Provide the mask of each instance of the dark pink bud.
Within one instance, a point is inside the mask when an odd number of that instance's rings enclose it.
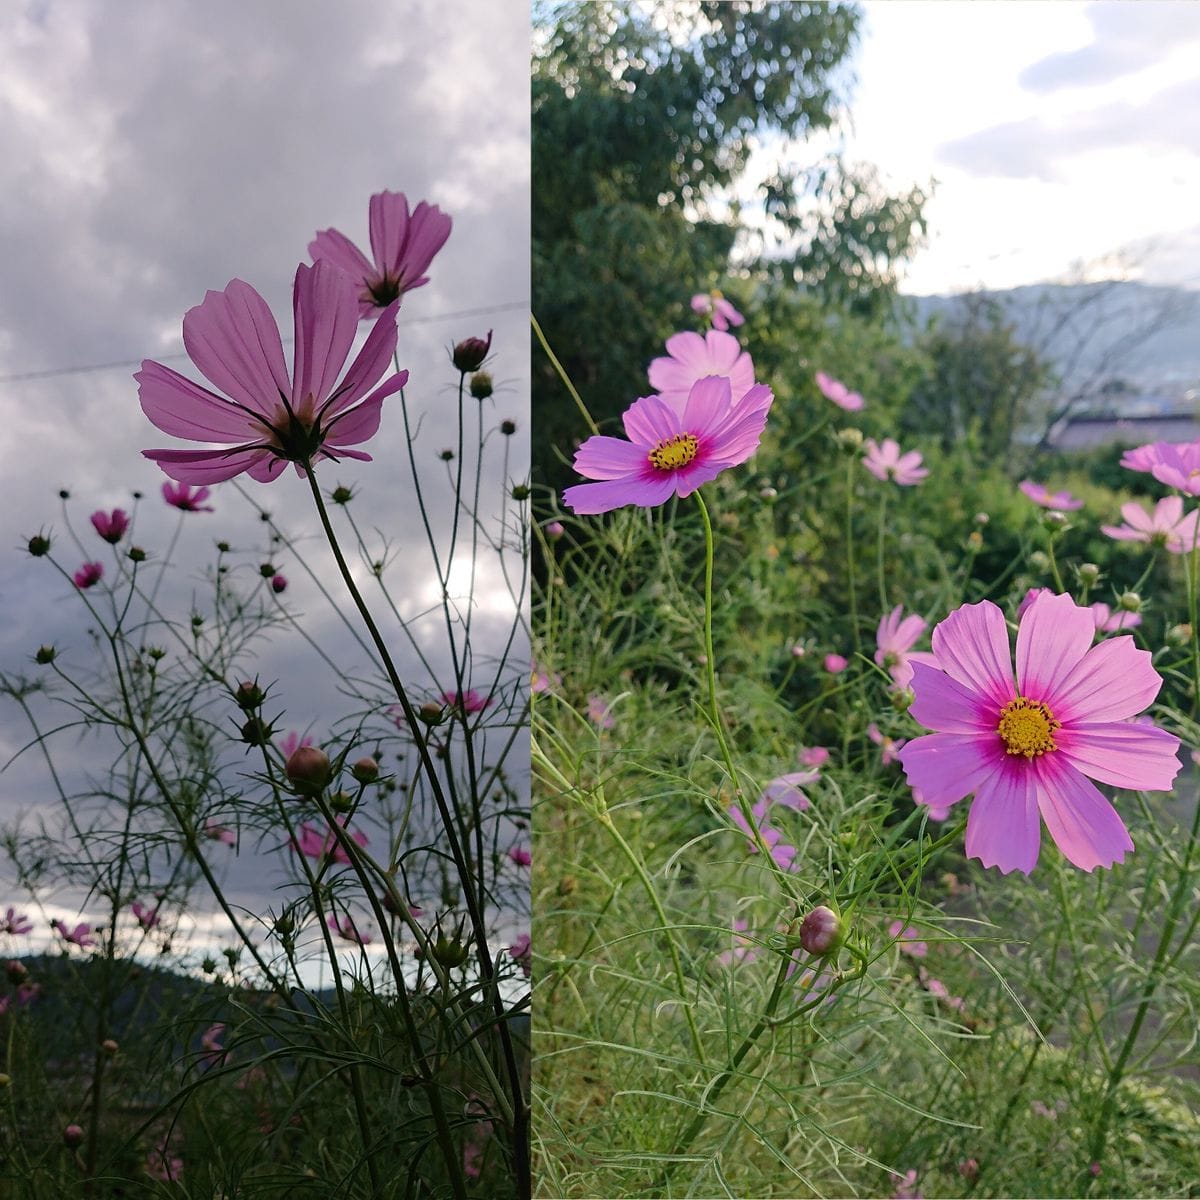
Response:
[[[547,538],[552,541],[556,541],[562,538],[565,533],[565,528],[561,522],[555,521],[550,521],[544,527],[544,531]]]
[[[82,1142],[84,1138],[84,1131],[78,1124],[70,1124],[63,1130],[63,1140],[66,1145],[71,1148],[78,1147]]]
[[[801,947],[807,952],[814,955],[826,955],[834,951],[841,945],[844,935],[839,916],[826,906],[817,906],[804,917],[800,927],[799,936]]]
[[[101,580],[103,573],[103,565],[98,562],[85,562],[73,575],[73,581],[79,589],[84,590],[93,586]]]
[[[276,594],[281,593],[287,588],[288,584],[286,577],[281,574],[275,574],[271,580],[271,587]]]
[[[301,746],[290,755],[285,765],[285,774],[298,791],[307,793],[320,792],[331,782],[333,773],[329,758],[322,750],[309,746]]]
[[[493,331],[489,330],[486,339],[475,337],[469,337],[459,342],[454,348],[452,354],[453,366],[463,374],[477,371],[483,363],[490,349]]]

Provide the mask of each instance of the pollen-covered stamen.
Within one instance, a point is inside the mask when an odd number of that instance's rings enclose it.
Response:
[[[1052,735],[1062,726],[1045,703],[1031,700],[1025,697],[1018,697],[1002,708],[998,725],[998,732],[1005,743],[1007,755],[1020,755],[1030,759],[1058,749]]]
[[[696,458],[699,448],[698,438],[693,434],[682,433],[668,440],[661,441],[649,452],[648,459],[652,466],[659,470],[676,470],[688,465]]]

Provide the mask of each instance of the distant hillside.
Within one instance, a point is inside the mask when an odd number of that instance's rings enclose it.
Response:
[[[1071,285],[1037,284],[985,294],[1002,305],[1020,340],[1036,349],[1057,366],[1065,393],[1098,390],[1106,381],[1121,380],[1133,391],[1160,391],[1182,397],[1186,389],[1200,386],[1200,293],[1188,289],[1114,281]],[[947,320],[962,310],[963,296],[907,296],[919,327],[932,319]]]

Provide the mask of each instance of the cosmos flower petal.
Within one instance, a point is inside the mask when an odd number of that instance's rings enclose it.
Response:
[[[652,396],[637,398],[623,416],[623,426],[627,437],[631,442],[642,445],[649,449],[661,441],[669,440],[677,435],[681,430],[680,416],[660,396]]]
[[[573,486],[564,490],[562,502],[578,515],[594,515],[632,504],[647,507],[656,506],[666,502],[674,492],[675,481],[671,474],[663,473],[661,478],[641,477],[634,479],[624,478]]]
[[[1098,867],[1109,867],[1124,860],[1126,854],[1134,848],[1126,828],[1112,805],[1090,781],[1060,756],[1049,753],[1037,760],[1028,778],[1037,780],[1036,792],[1042,818],[1059,850],[1075,866],[1089,872]]]
[[[727,377],[709,376],[696,382],[691,389],[682,418],[682,424],[685,429],[714,428],[729,414],[732,401],[731,385]]]
[[[1061,756],[1081,773],[1097,781],[1132,790],[1170,790],[1181,767],[1177,754],[1180,738],[1154,726],[1137,722],[1107,722],[1081,725],[1056,733],[1056,740]]]
[[[1094,645],[1066,676],[1056,679],[1043,697],[1057,719],[1067,724],[1077,722],[1090,723],[1126,720],[1143,711],[1157,696],[1162,680],[1153,666],[1150,652],[1136,647],[1131,636],[1118,636]]]
[[[278,327],[266,302],[254,288],[241,280],[233,279],[223,292],[209,291],[202,303],[186,312],[183,322],[183,340],[189,356],[204,376],[217,388],[247,408],[269,417],[273,414],[278,396],[291,394]]]
[[[139,400],[145,414],[157,428],[171,436],[227,444],[243,443],[263,434],[264,428],[244,411],[162,364],[146,359],[134,377],[139,385]]]
[[[647,452],[644,447],[625,440],[604,435],[593,435],[577,449],[574,467],[579,474],[589,479],[600,480],[613,479],[641,473],[648,468]]]
[[[156,462],[166,474],[177,482],[195,485],[222,482],[250,469],[265,459],[273,457],[268,450],[260,447],[241,447],[226,451],[214,449],[206,450],[143,450],[143,456]]]
[[[342,412],[327,427],[324,444],[339,449],[344,446],[353,445],[363,442],[374,436],[380,425],[383,396],[377,394],[356,407]]]
[[[381,312],[365,342],[324,411],[327,418],[353,405],[385,374],[391,364],[397,341],[396,321],[400,306],[398,299]],[[398,372],[398,380],[387,394],[391,394],[407,383],[408,370]]]
[[[957,682],[1000,708],[1015,696],[1007,627],[1003,615],[997,606],[987,600],[971,605],[964,605],[944,619],[933,631],[932,648],[940,667]]]
[[[990,749],[982,749],[977,734],[934,733],[909,740],[897,753],[910,786],[921,793],[924,802],[936,808],[943,808],[960,800],[982,786],[1005,766],[1005,755],[997,737]]]
[[[968,816],[964,848],[968,856],[978,858],[985,867],[996,866],[1004,875],[1016,869],[1028,875],[1036,865],[1040,846],[1040,826],[1037,791],[1034,775],[1023,762],[1004,765],[978,788]]]
[[[953,679],[933,664],[922,661],[914,655],[910,660],[911,670],[910,682],[914,691],[914,698],[909,710],[912,716],[924,726],[937,732],[966,734],[995,730],[998,722],[997,711],[983,700],[978,693]]]
[[[327,260],[357,281],[364,280],[375,272],[373,265],[359,249],[344,235],[337,230],[332,228],[317,233],[307,248],[309,256],[315,261],[321,259]]]
[[[299,413],[311,413],[321,406],[333,388],[350,352],[356,334],[359,318],[354,286],[343,273],[330,264],[320,261],[311,266],[301,263],[296,272],[293,291],[295,330],[293,381],[291,392],[292,408]]]
[[[1076,605],[1069,595],[1043,595],[1037,597],[1021,617],[1016,644],[1017,683],[1020,694],[1035,700],[1046,700],[1055,680],[1062,680],[1079,664],[1091,648],[1095,634],[1095,622],[1089,610]]]

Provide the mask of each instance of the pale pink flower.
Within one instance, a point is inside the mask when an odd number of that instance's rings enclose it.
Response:
[[[314,743],[312,737],[306,734],[302,736],[298,731],[289,730],[279,738],[276,744],[279,751],[285,760],[289,759],[298,749],[312,747]]]
[[[830,653],[824,656],[823,663],[824,669],[831,674],[838,674],[844,671],[848,665],[848,660],[843,656],[834,653]]]
[[[732,923],[732,948],[723,951],[717,956],[717,960],[722,966],[730,967],[742,962],[752,962],[759,956],[754,940],[744,935],[748,927],[748,922],[739,918],[733,918]]]
[[[922,984],[929,993],[949,1007],[956,1010],[961,1011],[965,1008],[965,1000],[961,997],[951,995],[945,984],[941,981],[928,975],[923,968],[919,968],[919,977]]]
[[[90,518],[92,525],[101,538],[112,544],[118,543],[124,535],[129,526],[129,518],[123,509],[115,508],[109,513],[100,510],[92,514]]]
[[[467,715],[473,715],[482,712],[493,703],[492,697],[484,697],[474,689],[468,689],[465,695],[457,691],[446,691],[441,694],[441,698],[445,704],[453,708],[460,709]]]
[[[867,733],[870,740],[881,747],[881,764],[887,766],[897,760],[898,751],[906,744],[906,739],[895,739],[882,733],[876,724],[873,722],[868,724]]]
[[[893,1174],[892,1179],[895,1189],[891,1200],[923,1200],[923,1194],[917,1187],[918,1172],[914,1169],[909,1169],[903,1177]]]
[[[1166,443],[1152,443],[1133,449],[1126,450],[1119,465],[1131,470],[1150,473],[1159,460],[1158,447]]]
[[[914,803],[920,808],[927,809],[927,820],[939,822],[947,820],[950,816],[951,804],[939,804],[935,805],[926,800],[921,791],[915,787],[911,789]],[[896,758],[900,757],[897,752]]]
[[[210,819],[206,824],[203,831],[207,838],[229,845],[236,845],[236,836],[233,830],[223,826]]]
[[[531,691],[536,694],[542,694],[560,687],[562,683],[562,676],[556,672],[548,672],[535,664],[531,676]]]
[[[224,1036],[226,1027],[224,1023],[215,1022],[204,1033],[201,1038],[201,1047],[205,1053],[201,1055],[201,1060],[210,1066],[222,1065],[229,1059],[229,1053],[224,1048],[219,1039]]]
[[[572,486],[563,492],[563,502],[578,514],[598,514],[629,505],[654,508],[676,495],[684,499],[727,469],[748,461],[758,447],[774,395],[764,385],[755,385],[735,404],[729,379],[711,376],[694,383],[682,413],[657,394],[637,399],[622,416],[627,441],[606,435],[591,436],[576,451],[574,470],[593,482]]]
[[[1122,526],[1101,525],[1101,531],[1113,539],[1136,541],[1165,546],[1174,554],[1190,552],[1198,542],[1197,523],[1200,509],[1194,509],[1185,516],[1183,512],[1183,500],[1179,495],[1159,499],[1152,514],[1134,501],[1121,506],[1121,514],[1125,522]]]
[[[518,846],[514,846],[507,851],[507,856],[517,867],[531,867],[531,854],[528,848]]]
[[[1190,496],[1200,495],[1200,442],[1186,443],[1156,443],[1146,449],[1155,456],[1149,471],[1157,480]]]
[[[694,312],[704,315],[710,315],[713,327],[719,331],[727,331],[730,325],[739,326],[744,323],[744,318],[724,296],[719,290],[715,289],[708,293],[697,293],[691,297],[691,307]]]
[[[589,720],[599,728],[605,730],[615,727],[616,721],[611,712],[611,704],[601,695],[589,695],[587,702],[587,713]]]
[[[936,667],[934,656],[926,652],[914,652],[911,648],[926,628],[926,621],[914,613],[902,619],[903,606],[898,606],[882,618],[877,630],[877,649],[874,656],[874,662],[888,670],[897,689],[907,687],[912,677],[912,662],[922,662]]]
[[[865,401],[861,395],[851,391],[845,384],[821,371],[817,371],[814,378],[817,386],[824,396],[846,411],[859,411],[864,407]]]
[[[338,840],[332,829],[327,828],[324,837],[314,825],[304,821],[299,827],[299,838],[289,840],[289,845],[295,850],[310,858],[319,859],[330,853],[333,862],[348,865],[350,861],[349,856]],[[356,830],[350,834],[351,839],[362,848],[369,844],[366,833]],[[337,818],[338,824],[344,827],[348,818],[344,815]]]
[[[160,430],[175,437],[218,444],[201,449],[142,451],[178,483],[213,484],[246,472],[259,483],[274,480],[291,461],[299,475],[323,458],[371,460],[368,453],[348,448],[371,439],[379,428],[382,402],[407,383],[407,370],[379,381],[390,369],[396,342],[397,301],[383,312],[339,385],[338,380],[355,339],[359,315],[353,283],[332,265],[299,266],[293,289],[296,334],[291,378],[285,365],[279,329],[264,299],[249,284],[233,279],[223,292],[210,291],[202,303],[188,311],[183,320],[184,343],[194,365],[224,396],[148,359],[136,375],[143,412]]]
[[[862,461],[865,468],[878,479],[885,482],[890,479],[900,486],[913,486],[921,482],[929,473],[928,469],[922,466],[922,456],[919,452],[911,451],[901,454],[897,441],[889,438],[884,440],[881,447],[873,438],[866,441],[867,453]]]
[[[212,512],[216,510],[203,504],[210,494],[210,489],[206,487],[191,488],[189,485],[167,481],[162,484],[162,494],[167,504],[187,512]]]
[[[1125,635],[1094,644],[1095,625],[1092,613],[1064,596],[1038,597],[1021,617],[1017,638],[1015,682],[1007,629],[1002,612],[989,601],[962,606],[934,628],[933,649],[939,667],[914,664],[912,717],[935,732],[912,740],[898,753],[910,784],[934,807],[947,807],[974,792],[966,830],[966,854],[1000,870],[1030,872],[1038,859],[1042,820],[1065,858],[1085,871],[1122,861],[1133,846],[1122,820],[1091,780],[1134,790],[1170,790],[1181,765],[1176,755],[1180,739],[1152,725],[1131,720],[1153,701],[1163,683],[1146,652]]]
[[[149,1154],[145,1166],[146,1173],[155,1181],[167,1183],[177,1182],[181,1181],[184,1164],[182,1158],[173,1153],[165,1141]]]
[[[650,385],[682,417],[693,386],[700,380],[710,376],[726,377],[730,381],[732,402],[736,405],[754,385],[754,369],[751,356],[742,350],[734,335],[711,329],[704,335],[689,331],[675,334],[666,341],[668,356],[652,359],[648,373]]]
[[[765,786],[753,811],[756,816],[763,816],[775,803],[801,812],[810,807],[810,802],[801,788],[817,782],[821,776],[819,770],[811,769],[803,771],[785,774],[772,780]]]
[[[1030,480],[1024,480],[1019,483],[1018,488],[1025,496],[1039,505],[1049,510],[1062,512],[1076,510],[1083,506],[1083,500],[1075,498],[1067,490],[1051,494],[1044,485]]]
[[[142,905],[140,901],[134,901],[129,908],[143,930],[148,931],[160,924],[161,919],[159,915],[157,906],[152,908]]]
[[[103,564],[99,562],[85,562],[72,576],[74,584],[81,590],[86,590],[99,582],[103,575]]]
[[[397,301],[404,293],[426,284],[430,279],[424,273],[451,233],[452,220],[437,207],[422,200],[411,212],[405,194],[386,191],[371,196],[369,203],[369,237],[374,262],[370,261],[345,235],[332,228],[317,233],[308,247],[308,254],[317,262],[324,260],[344,272],[354,284],[360,318],[366,318]]]
[[[0,924],[0,933],[12,935],[23,935],[32,931],[33,925],[25,915],[18,912],[10,905],[6,911],[3,920]]]
[[[87,949],[96,945],[95,939],[91,935],[91,926],[86,923],[78,923],[72,930],[56,919],[51,919],[50,924],[67,943],[75,945],[82,949]]]
[[[812,768],[819,768],[827,762],[830,756],[830,751],[825,747],[815,746],[813,747],[803,747],[798,751],[797,760],[801,765]]]
[[[530,936],[527,932],[519,935],[507,949],[508,954],[520,967],[525,978],[530,978],[532,961],[531,952],[531,941]]]
[[[367,932],[359,931],[349,914],[339,920],[335,914],[331,914],[325,918],[327,927],[343,939],[364,946],[371,943],[372,938]]]
[[[901,952],[916,958],[925,958],[928,953],[928,944],[920,939],[919,931],[911,925],[905,925],[901,920],[896,920],[889,925],[888,934],[899,943],[899,948]]]
[[[788,871],[792,869],[797,851],[796,846],[782,842],[782,832],[766,823],[765,816],[768,804],[761,798],[752,810],[759,833],[768,850],[772,859],[781,870]],[[733,805],[727,810],[731,819],[747,837],[747,848],[750,853],[759,853],[759,846],[750,825],[739,805]]]
[[[1097,632],[1111,632],[1131,629],[1141,624],[1142,618],[1140,614],[1118,609],[1114,612],[1107,603],[1097,602],[1090,606]]]

